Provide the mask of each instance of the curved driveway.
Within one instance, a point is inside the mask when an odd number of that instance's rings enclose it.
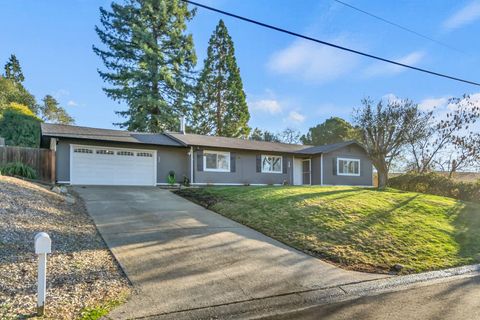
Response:
[[[346,271],[300,252],[249,228],[186,200],[164,189],[149,187],[90,187],[74,187],[84,200],[88,210],[103,237],[137,291],[126,304],[115,310],[110,316],[116,318],[127,318],[151,316],[226,304],[323,288],[332,287],[348,283],[377,279],[385,276]]]

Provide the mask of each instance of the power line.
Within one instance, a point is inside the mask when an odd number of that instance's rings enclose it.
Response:
[[[321,44],[352,53],[388,63],[425,73],[473,85],[480,86],[480,83],[463,79],[445,74],[409,65],[363,52],[338,45],[301,34],[278,27],[228,12],[189,0],[181,0],[181,1],[215,12],[264,27],[270,29],[304,39]]]
[[[458,52],[462,52],[461,51],[454,47],[423,34],[409,28],[403,26],[399,24],[386,19],[374,14],[354,6],[348,3],[338,0],[332,0],[334,1],[345,6],[362,13],[381,21],[391,25],[408,32],[430,41]]]

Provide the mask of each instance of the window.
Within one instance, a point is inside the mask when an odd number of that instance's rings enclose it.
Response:
[[[129,151],[117,151],[117,155],[122,156],[134,156],[134,153]]]
[[[354,159],[338,158],[337,161],[337,173],[338,175],[351,176],[360,176],[360,160],[358,159]]]
[[[139,157],[153,157],[153,154],[148,152],[138,152],[137,155]]]
[[[76,153],[85,153],[92,154],[93,152],[93,150],[92,149],[82,148],[75,148],[74,151]]]
[[[96,150],[96,154],[112,155],[114,155],[114,151],[110,150],[102,149],[98,149],[100,150]]]
[[[209,171],[230,172],[230,152],[208,151],[204,151],[204,171]]]
[[[282,157],[278,156],[262,155],[261,159],[262,161],[261,171],[267,173],[282,173]]]

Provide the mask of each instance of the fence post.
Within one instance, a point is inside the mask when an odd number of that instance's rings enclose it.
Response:
[[[50,141],[50,179],[53,184],[55,184],[56,180],[56,156],[57,140],[56,138],[52,138]]]

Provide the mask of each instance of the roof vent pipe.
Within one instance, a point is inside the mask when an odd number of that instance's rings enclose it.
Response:
[[[185,116],[181,116],[183,117],[180,117],[180,133],[185,134],[185,123],[186,121]]]

